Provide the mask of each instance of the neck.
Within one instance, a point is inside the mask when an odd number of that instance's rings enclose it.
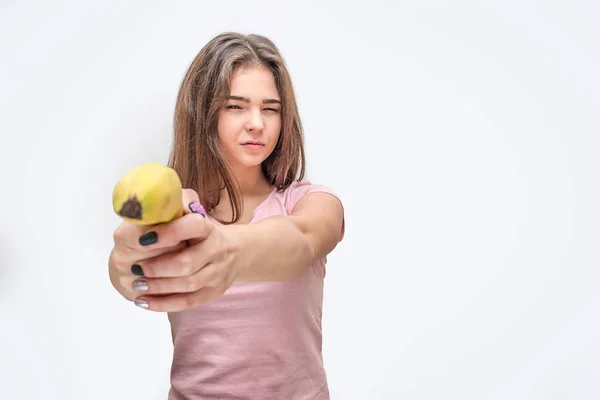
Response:
[[[266,190],[270,190],[271,186],[264,175],[261,166],[259,165],[253,168],[233,169],[233,173],[235,178],[239,184],[242,194],[243,195],[254,195],[258,193],[262,193]]]

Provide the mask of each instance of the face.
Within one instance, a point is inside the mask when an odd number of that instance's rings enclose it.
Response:
[[[281,127],[281,102],[272,72],[264,67],[248,67],[239,69],[233,74],[230,86],[230,97],[219,114],[218,127],[218,133],[221,149],[232,167],[246,169],[259,167],[273,150],[279,138]]]

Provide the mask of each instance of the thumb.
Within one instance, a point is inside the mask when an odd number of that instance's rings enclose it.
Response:
[[[189,246],[197,243],[205,239],[211,233],[214,226],[206,217],[207,214],[205,209],[200,202],[198,193],[192,189],[187,188],[182,190],[182,196],[184,215],[195,214],[201,214],[204,218],[201,225],[202,229],[198,229],[197,224],[194,224],[194,231],[196,235],[201,231],[200,237],[195,236],[191,237],[186,241]]]
[[[195,190],[187,188],[182,189],[182,198],[184,214],[185,215],[192,213],[198,213],[206,217],[206,212],[205,208],[201,205],[199,200],[199,196]]]

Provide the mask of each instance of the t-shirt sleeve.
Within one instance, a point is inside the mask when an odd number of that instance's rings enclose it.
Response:
[[[288,216],[291,213],[296,203],[307,194],[317,192],[322,192],[327,193],[335,197],[339,201],[342,206],[343,211],[343,204],[339,195],[330,188],[324,185],[314,184],[306,180],[293,182],[288,191],[288,196],[286,196],[285,205]],[[338,242],[342,242],[345,231],[345,216],[343,216],[342,225],[340,235]]]

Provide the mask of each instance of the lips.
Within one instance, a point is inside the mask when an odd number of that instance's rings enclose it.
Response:
[[[259,141],[254,140],[250,140],[242,143],[242,145],[247,151],[254,152],[261,152],[265,145],[264,143]]]

